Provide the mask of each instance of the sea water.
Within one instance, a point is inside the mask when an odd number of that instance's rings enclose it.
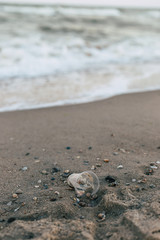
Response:
[[[4,111],[35,108],[68,104],[80,103],[103,99],[119,94],[133,92],[160,89],[160,9],[127,9],[100,7],[68,6],[64,6],[4,5],[0,6],[0,111]]]

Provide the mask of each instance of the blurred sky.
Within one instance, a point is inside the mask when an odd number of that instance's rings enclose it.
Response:
[[[0,3],[16,3],[35,4],[57,4],[66,4],[82,5],[105,6],[121,6],[128,7],[126,6],[133,7],[154,7],[152,8],[159,7],[160,9],[160,0],[136,0],[132,1],[128,0],[0,0]]]

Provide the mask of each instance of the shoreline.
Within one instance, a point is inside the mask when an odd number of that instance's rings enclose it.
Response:
[[[102,1],[100,1],[97,3],[95,3],[91,1],[87,3],[86,1],[77,1],[75,4],[75,1],[63,1],[65,0],[59,1],[54,0],[42,1],[35,1],[29,0],[31,1],[26,0],[19,2],[20,1],[10,0],[4,0],[6,1],[1,0],[0,3],[0,5],[13,5],[30,6],[28,5],[35,6],[55,6],[74,7],[86,7],[91,8],[89,7],[98,8],[104,8],[102,7],[109,8],[128,9],[133,9],[137,10],[139,9],[143,10],[147,9],[156,10],[160,9],[160,3],[157,3],[157,1],[150,3],[149,1],[148,3],[144,2],[140,3],[138,0],[136,3],[131,3],[127,5],[125,1],[121,1],[121,3],[114,2],[110,3],[110,1],[106,2]]]
[[[160,98],[160,90],[151,92],[127,94],[113,97],[108,99],[84,104],[46,108],[33,110],[0,113],[0,169],[1,173],[0,190],[0,239],[27,239],[44,240],[48,237],[55,239],[83,239],[88,240],[92,239],[99,240],[107,239],[114,240],[122,239],[126,240],[143,239],[151,239],[156,240],[160,239],[159,226],[159,206],[160,180],[159,176],[160,166],[159,156],[160,148],[160,130],[159,126],[160,118],[159,106]],[[76,200],[75,191],[66,184],[68,169],[69,174],[92,170],[98,177],[100,181],[100,189],[94,200],[84,199],[79,202]],[[114,186],[105,178],[109,176],[115,179]],[[102,213],[106,216],[102,221],[99,217]],[[17,197],[12,197],[18,192]],[[108,158],[108,162],[103,161]]]

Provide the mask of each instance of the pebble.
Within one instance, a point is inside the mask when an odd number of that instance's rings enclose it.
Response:
[[[118,152],[113,152],[113,155],[117,156],[118,154]]]
[[[104,220],[105,220],[105,217],[106,219],[105,213],[99,213],[98,216],[99,219]]]
[[[107,163],[109,162],[109,159],[104,159],[104,162]]]
[[[48,185],[46,184],[43,185],[44,189],[48,189]]]
[[[92,164],[91,170],[95,170],[97,168],[93,165]]]
[[[46,175],[48,175],[48,172],[46,170],[42,170],[41,173],[41,174]]]
[[[123,169],[123,165],[119,165],[118,167],[117,165],[117,169]]]
[[[29,156],[30,154],[28,151],[25,155],[25,156]]]
[[[158,167],[154,165],[149,167],[152,169],[158,169]]]
[[[35,160],[35,163],[39,163],[41,161],[39,160]]]
[[[35,185],[35,188],[39,188],[39,185]]]
[[[36,201],[39,199],[37,197],[33,197],[33,200]]]
[[[80,159],[80,156],[75,157],[78,159]]]
[[[96,163],[97,168],[98,167],[101,167],[103,165],[99,163]]]
[[[91,197],[91,193],[86,193],[86,197],[89,198]]]
[[[121,148],[119,150],[120,152],[125,153],[126,152],[125,149]]]
[[[17,189],[16,194],[22,194],[24,192],[20,189]]]
[[[51,198],[50,201],[53,202],[58,200],[55,198]]]
[[[56,167],[52,168],[52,172],[51,170],[52,174],[55,173],[60,172],[60,168]]]
[[[157,164],[160,164],[160,161],[156,161]]]
[[[15,192],[12,196],[14,198],[18,198],[18,196]]]
[[[21,170],[23,171],[27,171],[28,169],[29,168],[25,166],[24,168],[23,166]]]
[[[5,220],[4,219],[0,219],[0,222],[5,222]]]
[[[51,180],[54,181],[55,179],[56,178],[52,177]]]
[[[150,184],[150,188],[155,188],[156,186],[154,184]]]
[[[53,192],[57,195],[61,194],[57,191]]]
[[[43,181],[39,180],[38,179],[38,183],[41,183]]]
[[[89,161],[85,160],[83,162],[84,165],[88,165],[89,163]]]
[[[132,182],[136,182],[136,179],[132,179]]]
[[[11,201],[7,203],[7,206],[11,206],[12,205],[12,201]]]
[[[92,148],[93,147],[89,146],[88,149],[91,150]]]
[[[131,183],[126,183],[126,186],[129,186],[130,184]]]
[[[70,174],[70,170],[65,170],[64,173],[68,174],[69,172]]]
[[[67,146],[66,149],[69,150],[72,148],[69,146]]]
[[[86,205],[86,203],[82,201],[80,201],[79,204],[81,207],[85,207]]]

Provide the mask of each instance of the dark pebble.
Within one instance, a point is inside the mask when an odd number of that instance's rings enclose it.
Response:
[[[150,188],[155,188],[156,186],[154,184],[150,184]]]
[[[152,168],[148,167],[149,168],[146,168],[144,173],[147,175],[153,175],[153,171],[154,172]]]
[[[9,218],[7,222],[10,223],[14,222],[16,219],[15,217],[10,217],[12,218]]]
[[[60,170],[61,169],[57,167],[55,167],[51,169],[53,170],[51,172],[53,173],[51,174],[59,172]]]
[[[69,150],[72,148],[68,146],[67,145],[66,149]]]
[[[83,161],[84,165],[88,165],[89,163],[89,161],[84,161],[84,163]]]
[[[86,203],[81,201],[79,202],[79,206],[84,207],[86,206]]]
[[[34,157],[35,160],[39,159],[39,157]]]
[[[28,152],[24,155],[27,156],[31,154]]]
[[[51,198],[50,201],[53,202],[57,201],[57,199],[55,198]]]
[[[105,179],[107,182],[112,183],[116,182],[116,179],[113,177],[108,175]]]
[[[89,146],[88,149],[91,150],[92,148],[93,147]]]
[[[109,183],[109,187],[116,187],[118,185],[116,181],[115,182]]]
[[[160,146],[158,146],[157,149],[160,149]]]
[[[84,219],[85,217],[84,216],[80,216],[80,219]]]
[[[46,184],[42,185],[44,186],[44,189],[48,189],[48,185]]]
[[[56,178],[52,177],[51,180],[54,181],[55,179]]]
[[[2,222],[6,222],[5,221],[4,219],[0,219],[1,224]]]

